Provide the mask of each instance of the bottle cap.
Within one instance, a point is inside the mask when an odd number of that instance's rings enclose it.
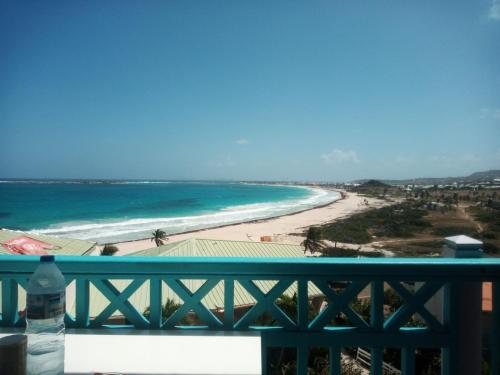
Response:
[[[40,262],[47,263],[54,262],[55,257],[53,256],[55,255],[42,255],[40,258]]]

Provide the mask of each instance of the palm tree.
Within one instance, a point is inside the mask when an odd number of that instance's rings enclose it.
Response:
[[[312,252],[318,251],[322,246],[321,241],[321,232],[320,228],[316,227],[310,227],[307,232],[306,239],[300,244],[305,247],[304,248],[304,254],[308,249],[311,253]]]
[[[165,232],[163,230],[159,229],[158,229],[153,232],[152,231],[152,236],[151,241],[154,241],[158,247],[162,245],[165,242],[163,241],[168,241],[168,239]]]

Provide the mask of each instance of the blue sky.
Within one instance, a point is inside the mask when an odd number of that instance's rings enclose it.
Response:
[[[464,175],[476,171],[500,167],[500,0],[434,1],[128,1],[14,1],[0,1],[0,176],[14,178],[149,178],[186,179],[345,180],[360,178],[398,178]]]

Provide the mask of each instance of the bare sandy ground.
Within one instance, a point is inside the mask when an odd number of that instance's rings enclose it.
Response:
[[[296,213],[273,218],[209,229],[174,235],[169,235],[167,243],[193,238],[252,241],[260,241],[261,236],[271,236],[273,242],[293,244],[300,244],[304,238],[300,234],[307,228],[311,226],[326,223],[369,208],[380,207],[388,203],[379,199],[361,197],[355,193],[348,193],[345,197],[328,205]],[[136,251],[154,247],[155,243],[148,239],[123,242],[115,244],[119,250],[115,255],[126,255]]]

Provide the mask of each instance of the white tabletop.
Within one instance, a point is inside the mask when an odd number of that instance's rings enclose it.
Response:
[[[261,374],[261,344],[259,335],[244,336],[232,334],[207,335],[203,334],[169,334],[159,331],[127,331],[128,333],[116,333],[110,334],[93,331],[97,333],[67,333],[65,339],[65,375],[88,375],[100,372],[111,372],[129,375],[212,374]]]

